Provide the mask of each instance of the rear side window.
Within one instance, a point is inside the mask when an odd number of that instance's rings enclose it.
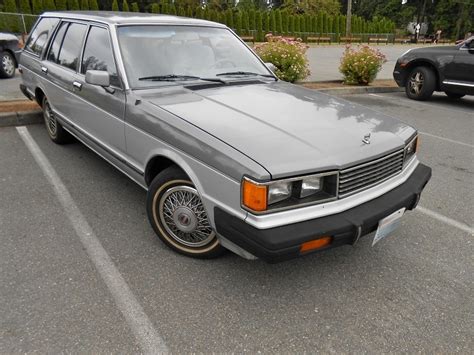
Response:
[[[31,34],[28,41],[25,46],[26,50],[40,56],[43,50],[46,45],[51,34],[53,30],[59,21],[58,19],[54,18],[41,18],[35,27],[35,28]]]
[[[59,53],[67,28],[69,24],[67,23],[62,23],[61,26],[57,32],[55,37],[48,54],[47,59],[48,60],[57,63],[58,61],[58,57]]]
[[[114,60],[113,53],[108,30],[104,28],[92,26],[90,30],[87,39],[82,60],[81,73],[85,74],[87,70],[96,70],[107,71],[110,75],[110,81],[112,85],[119,86],[119,82],[116,68]]]
[[[62,45],[59,51],[58,58],[57,62],[61,65],[71,69],[76,70],[84,37],[87,29],[86,25],[74,23],[71,23],[68,28],[62,42]]]

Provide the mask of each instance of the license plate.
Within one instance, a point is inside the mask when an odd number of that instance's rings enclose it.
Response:
[[[375,235],[373,241],[372,246],[374,246],[377,242],[386,237],[392,234],[399,226],[401,222],[401,218],[405,212],[405,208],[400,209],[395,212],[379,221],[378,227]]]

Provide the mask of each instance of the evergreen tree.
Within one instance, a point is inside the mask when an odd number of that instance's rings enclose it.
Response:
[[[238,11],[237,11],[234,16],[234,22],[236,29],[237,33],[240,35],[242,32],[242,17],[240,12]]]
[[[130,11],[129,6],[127,0],[123,0],[122,5],[122,11],[124,12],[128,12]]]
[[[234,29],[234,27],[233,14],[232,9],[228,8],[225,12],[226,16],[226,24],[229,28]]]
[[[311,17],[309,14],[305,14],[305,26],[306,32],[312,32],[312,28]]]
[[[328,16],[328,33],[333,33],[333,29],[332,28],[333,24],[333,20],[332,16]]]
[[[97,11],[99,10],[99,8],[97,0],[89,0],[89,6],[90,10]],[[57,1],[59,0],[55,0]]]
[[[45,11],[54,11],[56,10],[56,6],[54,0],[44,0],[43,5]]]
[[[172,3],[169,7],[169,14],[171,15],[175,15],[176,17],[177,13],[176,6],[173,4]]]
[[[250,28],[248,12],[247,10],[243,10],[242,13],[242,27],[243,31],[245,34],[249,34],[249,30]]]
[[[288,12],[285,10],[284,9],[281,13],[282,23],[282,33],[287,33],[288,31],[289,24],[288,21]]]
[[[24,14],[31,14],[31,9],[29,0],[20,0],[20,12]],[[6,2],[5,3],[6,5]]]
[[[256,13],[256,23],[257,29],[256,27],[257,33],[256,39],[258,42],[262,42],[264,40],[263,29],[263,24],[262,15],[261,11],[258,10]]]
[[[318,35],[322,35],[323,31],[323,26],[324,18],[323,13],[320,12],[318,15],[317,22],[318,25],[317,32],[320,34]]]
[[[226,17],[225,12],[221,11],[219,11],[218,14],[218,22],[222,24],[225,24],[226,20]]]
[[[340,16],[339,21],[339,32],[343,35],[345,35],[345,27],[346,17],[344,16]]]
[[[323,15],[323,33],[326,34],[328,33],[328,18],[326,14],[324,12]]]
[[[113,0],[112,5],[112,11],[119,11],[118,0]]]
[[[169,4],[166,2],[164,2],[161,6],[161,13],[164,14],[169,14]]]
[[[153,3],[151,6],[151,12],[156,14],[160,12],[159,4],[157,3]]]
[[[255,31],[257,27],[256,24],[256,12],[253,8],[249,10],[249,29],[253,31]]]
[[[294,28],[294,32],[299,35],[300,31],[301,33],[300,19],[300,15],[295,15],[295,21]]]
[[[282,19],[281,12],[278,8],[277,10],[271,11],[275,13],[275,32],[279,34],[283,33],[282,32]]]
[[[85,11],[88,10],[89,10],[89,1],[87,0],[81,0],[81,6],[80,4],[81,10]],[[47,1],[49,0],[44,0]]]
[[[184,17],[186,15],[184,7],[180,6],[178,8],[177,15],[180,16]]]
[[[311,18],[311,32],[316,33],[317,33],[318,29],[317,22],[317,17],[316,15],[312,15]]]
[[[210,18],[211,16],[210,20],[214,22],[218,22],[219,20],[219,16],[217,10],[210,10]]]
[[[32,0],[32,10],[33,14],[40,14],[44,11],[43,8],[43,1],[41,0]]]
[[[65,0],[56,0],[56,9],[59,11],[63,11],[67,10],[67,1]]]
[[[133,2],[131,5],[131,8],[132,12],[140,12],[140,10],[137,2]]]
[[[289,15],[288,17],[289,21],[288,32],[293,34],[295,31],[295,16],[293,15]]]
[[[303,32],[307,32],[306,29],[306,24],[305,20],[304,15],[300,15],[299,18],[300,28],[300,32],[305,33]]]
[[[264,36],[269,32],[269,20],[268,11],[264,11],[263,13],[262,11],[262,28]]]
[[[20,17],[18,16],[6,16],[5,22],[4,26],[6,26],[6,29],[12,32],[16,33],[20,32]],[[15,0],[5,0],[4,3],[4,11],[6,12],[17,13],[18,11]]]
[[[186,12],[186,17],[191,18],[193,18],[193,14],[192,7],[190,6],[188,6]]]
[[[201,6],[198,6],[196,9],[195,14],[195,18],[202,19],[203,19],[203,10]]]
[[[270,11],[270,18],[269,29],[272,34],[276,34],[276,20],[275,11]]]

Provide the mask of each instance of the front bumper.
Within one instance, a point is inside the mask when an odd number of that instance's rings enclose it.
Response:
[[[250,225],[243,220],[231,215],[217,207],[215,209],[215,222],[217,233],[236,245],[257,257],[270,262],[277,262],[301,256],[300,247],[302,243],[316,239],[320,236],[333,236],[332,243],[323,250],[347,244],[354,244],[359,237],[370,233],[376,230],[380,220],[403,207],[410,210],[416,207],[422,191],[431,177],[431,168],[420,163],[406,182],[377,198],[340,213],[319,218],[268,229],[258,229]]]

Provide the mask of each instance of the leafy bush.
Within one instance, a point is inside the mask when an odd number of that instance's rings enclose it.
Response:
[[[341,59],[339,70],[344,75],[344,82],[347,84],[360,84],[367,85],[375,79],[383,64],[387,61],[385,56],[377,49],[364,45],[359,46],[355,50],[348,44]]]
[[[268,42],[259,44],[257,44],[254,48],[256,52],[264,62],[269,62],[274,64],[276,68],[275,74],[281,79],[285,81],[294,82],[305,78],[309,75],[308,62],[306,55],[307,46],[302,43],[301,39],[292,40],[279,36],[273,36],[272,34],[268,34],[266,38]]]

